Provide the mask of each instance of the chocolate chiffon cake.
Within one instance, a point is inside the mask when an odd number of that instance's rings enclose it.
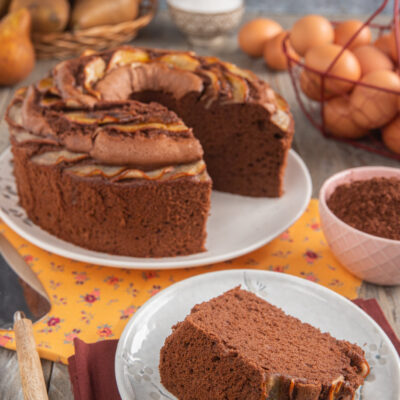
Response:
[[[185,320],[173,327],[173,332],[166,340],[160,355],[160,372],[162,384],[179,400],[351,400],[369,372],[369,367],[361,347],[342,340],[338,340],[314,327],[286,314],[281,310],[253,294],[237,287],[209,301],[195,306]]]
[[[59,64],[41,81],[17,92],[7,112],[14,163],[14,172],[21,204],[32,221],[56,236],[89,249],[122,255],[145,257],[177,256],[203,251],[206,234],[206,223],[209,212],[211,185],[218,190],[244,195],[276,197],[282,195],[282,181],[293,132],[293,120],[285,101],[251,72],[211,57],[199,57],[192,53],[122,47],[115,50],[86,54]]]

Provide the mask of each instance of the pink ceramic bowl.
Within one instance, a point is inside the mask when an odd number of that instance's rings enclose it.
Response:
[[[356,180],[363,180],[375,177],[396,177],[400,179],[400,169],[385,167],[360,167],[343,171],[334,175],[325,181],[320,191],[319,202],[319,209],[322,229],[329,246],[336,257],[351,273],[366,281],[382,285],[400,285],[400,241],[387,239],[371,235],[355,229],[336,217],[328,207],[326,201],[338,185]]]

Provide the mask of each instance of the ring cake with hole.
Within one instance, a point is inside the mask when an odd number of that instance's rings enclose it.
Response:
[[[279,197],[283,194],[282,181],[294,130],[292,117],[285,101],[264,82],[250,72],[212,57],[198,57],[194,53],[123,47],[110,51],[90,53],[60,63],[51,70],[49,76],[35,84],[17,91],[6,115],[9,126],[14,162],[14,172],[21,204],[33,222],[60,238],[86,248],[113,254],[141,257],[160,257],[192,254],[205,250],[206,223],[210,207],[211,186],[217,190],[248,196]]]

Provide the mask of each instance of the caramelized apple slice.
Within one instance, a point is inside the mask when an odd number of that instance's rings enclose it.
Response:
[[[10,105],[7,111],[6,116],[7,121],[11,126],[18,127],[22,127],[23,123],[21,111],[22,111],[22,100],[18,99],[15,98]]]
[[[118,122],[118,118],[112,116],[106,115],[97,115],[94,113],[72,112],[68,112],[70,113],[65,113],[65,116],[69,121],[81,124],[102,124],[113,123]]]
[[[18,89],[17,89],[15,93],[15,97],[17,97],[24,98],[27,92],[28,88],[29,87],[22,87]]]
[[[101,94],[93,89],[93,87],[97,81],[103,77],[105,72],[106,66],[104,61],[101,57],[97,57],[92,60],[88,62],[84,68],[84,87],[88,92],[94,96],[99,99],[101,98]]]
[[[276,93],[274,93],[274,94],[278,108],[284,111],[289,111],[289,107],[287,102],[286,101],[283,97]]]
[[[64,103],[66,108],[73,109],[81,108],[82,104],[78,101],[72,98],[69,98],[64,101]]]
[[[203,173],[206,169],[205,162],[202,160],[194,163],[178,166],[177,167],[169,166],[150,171],[144,171],[124,166],[90,165],[77,165],[67,168],[66,171],[82,177],[87,177],[100,176],[111,179],[112,181],[116,181],[128,179],[164,180],[172,179],[176,179],[183,176],[195,176]]]
[[[38,138],[40,141],[41,137],[40,136],[32,135],[34,134],[27,132],[29,131],[18,131],[14,129],[12,130],[10,130],[11,135],[13,136],[17,143],[21,143],[38,141]]]
[[[26,143],[30,142],[33,143],[50,144],[57,145],[58,143],[56,139],[49,137],[38,136],[31,133],[25,130],[17,129],[13,129],[11,126],[10,130],[11,136],[15,139],[17,143]]]
[[[182,165],[175,167],[171,174],[168,175],[170,176],[165,176],[165,179],[176,179],[180,177],[187,176],[194,176],[198,175],[202,173],[206,170],[206,166],[205,161],[201,160],[194,163],[183,165]]]
[[[52,77],[46,77],[38,82],[36,86],[37,89],[42,93],[49,93],[55,95],[60,96],[60,93],[57,87],[55,86],[54,81]]]
[[[57,104],[63,104],[62,100],[60,98],[50,97],[43,97],[40,101],[40,105],[44,107],[49,107],[53,106]]]
[[[126,132],[134,132],[140,130],[151,129],[155,129],[166,130],[175,132],[185,131],[189,129],[184,124],[180,123],[165,124],[156,122],[149,122],[145,123],[131,124],[126,124],[122,125],[122,124],[109,125],[110,128],[114,128],[121,131]]]
[[[218,92],[220,88],[220,81],[216,73],[209,70],[205,70],[201,72],[210,79],[210,88],[211,86],[214,92]]]
[[[216,73],[209,70],[205,70],[201,73],[205,75],[210,79],[210,84],[208,85],[206,90],[202,97],[202,100],[205,101],[205,108],[209,108],[214,101],[218,98],[219,90],[220,92],[221,85],[220,81]]]
[[[43,153],[39,155],[34,156],[31,160],[35,163],[41,165],[55,165],[65,161],[69,162],[81,160],[88,157],[88,154],[82,153],[71,152],[67,150],[61,150],[59,151],[51,151]]]
[[[233,64],[227,62],[223,62],[223,64],[227,69],[229,71],[234,74],[251,82],[254,81],[258,80],[257,76],[252,72],[251,71],[242,69]]]
[[[282,109],[278,108],[275,113],[271,115],[271,121],[283,131],[286,132],[288,129],[290,125],[291,119],[288,113]]]
[[[234,74],[227,72],[225,75],[231,87],[232,99],[231,101],[234,103],[242,103],[246,100],[248,96],[249,90],[248,86],[244,78],[242,78]]]
[[[194,71],[200,66],[200,62],[195,58],[188,54],[178,53],[176,54],[168,54],[161,56],[158,60],[172,67],[176,67],[185,70],[190,71]]]
[[[209,64],[219,64],[221,62],[217,57],[211,56],[206,56],[202,58]]]
[[[152,171],[146,171],[146,172],[136,169],[128,169],[126,170],[116,178],[116,180],[131,179],[137,179],[156,180],[160,179],[165,175],[170,172],[174,169],[173,167],[169,166],[170,167],[166,167]]]
[[[136,169],[129,169],[125,166],[118,166],[96,165],[78,165],[67,168],[67,171],[79,176],[85,177],[100,176],[106,178],[110,178],[114,181],[117,181],[127,179],[142,179],[153,180],[160,179],[164,175],[173,170],[173,167],[166,167],[152,171],[146,171],[146,172]]]
[[[206,166],[203,160],[201,160],[194,163],[176,166],[174,167],[170,166],[159,169],[152,171],[148,171],[144,172],[136,169],[129,169],[125,171],[120,175],[116,178],[117,180],[137,178],[145,179],[150,180],[162,180],[176,179],[180,177],[187,176],[195,176],[200,174],[206,170]]]
[[[91,49],[87,49],[85,50],[81,53],[81,57],[89,56],[93,55],[97,53],[95,50]]]
[[[116,67],[121,67],[129,64],[138,63],[144,63],[150,60],[149,54],[143,50],[139,49],[122,49],[114,52],[108,64],[107,68],[107,72]]]
[[[127,168],[124,166],[117,166],[95,165],[76,165],[66,169],[67,172],[70,172],[76,175],[84,177],[89,177],[99,175],[108,178],[114,177],[122,172]]]
[[[46,92],[54,86],[54,82],[52,77],[48,77],[41,79],[37,84],[36,86],[39,91],[42,92]]]

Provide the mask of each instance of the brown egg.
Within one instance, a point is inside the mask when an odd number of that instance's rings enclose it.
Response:
[[[263,54],[265,62],[270,68],[278,70],[286,70],[288,67],[288,63],[287,58],[283,50],[283,41],[288,33],[285,31],[280,33],[273,38],[269,40],[265,43]],[[290,43],[290,41],[286,41],[287,50],[290,56],[296,60],[299,60],[299,56],[293,49]]]
[[[389,40],[388,38],[390,50],[390,54],[394,62],[395,60],[396,64],[398,60],[397,53],[397,47],[395,38],[395,34],[394,30],[392,30],[389,35]]]
[[[338,96],[326,102],[323,109],[324,123],[327,131],[336,137],[342,138],[355,139],[361,138],[367,134],[368,130],[360,127],[352,120],[350,113],[349,98],[346,96]]]
[[[309,49],[316,46],[333,42],[334,38],[334,29],[328,19],[318,15],[308,15],[296,21],[291,31],[290,41],[294,49],[300,56],[304,56]]]
[[[305,57],[305,64],[310,67],[321,72],[327,71],[328,68],[342,50],[342,47],[334,44],[327,44],[311,48],[307,53]],[[329,71],[329,73],[337,77],[343,78],[356,81],[361,77],[361,67],[356,57],[348,50],[344,50],[344,51]],[[338,94],[346,93],[351,90],[354,84],[350,82],[346,82],[339,79],[331,78],[326,78],[324,88],[326,91]],[[323,83],[320,75],[306,70],[312,80],[314,80],[319,86]]]
[[[282,31],[283,29],[280,24],[270,19],[264,18],[257,18],[247,23],[240,29],[238,37],[239,45],[242,50],[249,55],[255,57],[261,57],[263,54],[263,49],[266,41],[272,38]]]
[[[387,148],[391,150],[391,151],[395,153],[400,154],[400,116],[398,116],[382,129],[382,140]]]
[[[386,34],[385,34],[378,37],[374,43],[374,46],[381,50],[383,52],[387,55],[391,56],[390,33]]]
[[[364,22],[357,20],[348,20],[338,24],[335,28],[335,36],[334,43],[343,46],[345,46],[354,34],[360,29]],[[351,50],[361,45],[370,44],[372,36],[370,28],[367,26],[365,26],[352,41],[346,48]]]
[[[398,111],[398,102],[396,94],[386,92],[375,89],[357,85],[350,97],[351,115],[356,124],[367,129],[375,129],[381,127],[386,124],[394,118]],[[391,71],[382,70],[384,71],[373,71],[363,77],[360,82],[362,82],[384,88],[400,91],[400,79],[398,75]]]
[[[363,45],[356,48],[352,51],[360,63],[362,76],[366,75],[370,72],[378,70],[393,70],[394,66],[392,60],[383,52],[376,47],[372,45]]]
[[[310,79],[309,75],[308,75],[306,70],[303,70],[300,76],[300,87],[304,94],[309,98],[316,101],[322,101],[321,88],[319,84],[314,80]],[[324,96],[324,100],[327,100],[335,96],[334,94],[329,92],[325,90],[323,94]]]

